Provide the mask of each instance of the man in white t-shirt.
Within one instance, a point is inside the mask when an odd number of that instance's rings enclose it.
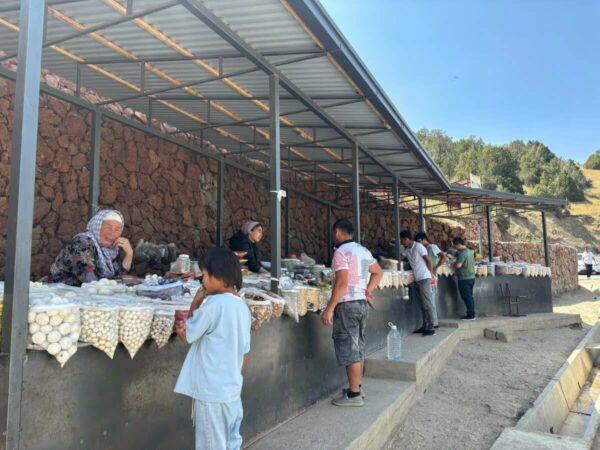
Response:
[[[585,246],[585,250],[583,253],[583,261],[586,267],[586,275],[588,279],[589,277],[590,279],[593,268],[594,260],[594,254],[591,252],[589,244]]]
[[[334,347],[337,360],[340,366],[345,366],[349,384],[348,388],[343,390],[341,396],[334,398],[332,403],[337,406],[364,406],[361,384],[364,366],[365,348],[365,332],[368,314],[368,302],[372,299],[371,295],[383,276],[383,271],[368,249],[353,241],[354,231],[353,225],[348,219],[342,218],[334,223],[332,237],[337,248],[332,258],[332,270],[336,273],[330,301],[322,314],[322,321],[324,325],[333,325],[333,333]]]
[[[436,244],[432,243],[426,233],[420,232],[415,235],[415,241],[422,244],[426,249],[433,268],[433,277],[431,281],[433,315],[434,328],[438,328],[438,314],[437,310],[438,290],[438,284],[437,269],[443,265],[446,260],[446,256]]]
[[[400,233],[401,244],[406,248],[402,253],[402,256],[407,259],[412,269],[415,281],[414,283],[416,295],[421,307],[423,319],[423,326],[415,332],[428,336],[435,334],[434,325],[434,318],[431,287],[431,280],[433,277],[433,268],[426,249],[423,245],[413,240],[412,234],[409,230],[405,230]]]

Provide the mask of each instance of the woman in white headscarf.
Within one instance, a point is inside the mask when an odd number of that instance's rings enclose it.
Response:
[[[120,212],[113,210],[101,210],[87,223],[87,231],[76,235],[69,244],[62,248],[51,267],[48,282],[59,282],[75,286],[102,278],[113,278],[131,269],[133,257],[133,250],[128,240],[122,236],[124,220]]]
[[[246,252],[244,259],[247,259],[246,265],[249,270],[256,273],[268,273],[268,271],[262,267],[260,253],[257,243],[263,238],[263,226],[258,221],[246,221],[238,232],[233,235],[229,242],[231,250],[235,252]]]

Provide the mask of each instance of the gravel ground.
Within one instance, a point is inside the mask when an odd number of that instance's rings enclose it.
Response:
[[[407,419],[394,433],[387,445],[388,449],[482,449],[490,447],[505,427],[513,426],[537,397],[587,331],[598,319],[598,311],[600,307],[600,279],[580,280],[580,290],[555,298],[555,311],[580,313],[584,322],[584,329],[566,327],[553,329],[519,332],[515,341],[506,343],[479,338],[462,342],[437,381],[411,410]],[[600,449],[600,436],[594,448]]]

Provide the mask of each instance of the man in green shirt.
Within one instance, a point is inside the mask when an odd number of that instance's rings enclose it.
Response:
[[[475,320],[475,308],[473,294],[473,290],[475,282],[475,278],[474,255],[473,251],[466,247],[464,239],[460,237],[454,237],[453,242],[454,246],[458,251],[457,259],[453,266],[456,270],[458,281],[458,289],[466,307],[466,315],[461,319],[466,320]]]

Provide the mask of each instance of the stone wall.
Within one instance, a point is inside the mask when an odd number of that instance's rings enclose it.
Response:
[[[561,244],[549,244],[549,255],[552,272],[552,293],[557,294],[578,288],[577,249]],[[544,264],[544,252],[542,243],[519,242],[494,242],[494,253],[502,258],[503,261],[522,261],[531,263]]]
[[[217,162],[186,149],[110,119],[105,118],[102,122],[100,207],[120,209],[126,220],[125,235],[135,244],[140,238],[156,242],[175,242],[181,250],[195,256],[216,243]],[[40,120],[36,172],[36,186],[32,254],[32,278],[38,278],[46,274],[53,259],[63,245],[85,228],[87,213],[92,113],[47,95],[40,97]],[[260,246],[265,258],[269,259],[269,194],[267,181],[228,167],[225,179],[225,201],[224,236],[226,240],[247,220],[259,220],[264,224],[267,232]],[[290,246],[292,250],[302,250],[322,262],[327,258],[327,206],[292,192],[290,199]],[[8,206],[8,188],[12,134],[14,83],[0,78],[0,273],[4,270],[6,246],[5,241]],[[361,221],[364,245],[373,250],[389,248],[394,233],[393,215],[363,212]],[[555,287],[560,291],[577,285],[575,253],[557,249],[553,261],[557,261],[555,272]],[[448,248],[453,237],[464,234],[464,229],[429,219],[427,227],[431,238],[443,248]],[[413,214],[402,215],[401,229],[416,231],[418,226],[417,216]],[[45,73],[47,84],[70,92],[71,85]],[[133,119],[146,120],[137,113],[114,105],[115,111]],[[540,262],[540,256],[531,257],[525,254],[512,259]],[[334,210],[333,218],[350,215],[349,211]],[[202,143],[211,151],[218,150],[213,145]],[[282,231],[285,227],[285,213],[282,219]],[[165,131],[165,124],[155,124]],[[515,249],[524,248],[521,243]]]

